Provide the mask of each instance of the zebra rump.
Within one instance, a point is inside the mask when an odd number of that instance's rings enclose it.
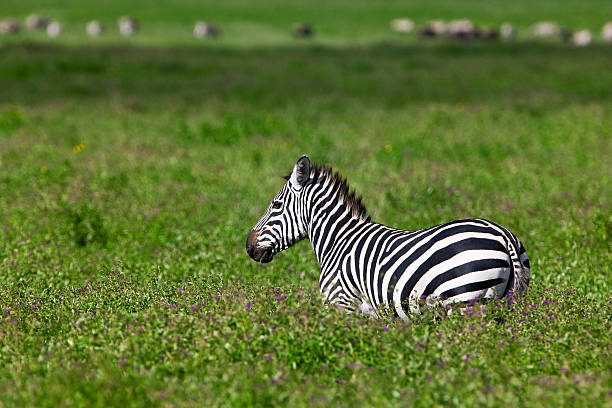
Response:
[[[406,319],[408,313],[418,313],[421,304],[452,303],[506,295],[510,292],[524,294],[529,284],[530,267],[525,248],[513,233],[493,222],[483,219],[470,219],[458,220],[416,231],[401,230],[372,222],[360,198],[350,190],[345,179],[327,167],[311,164],[307,156],[301,156],[287,180],[247,239],[247,253],[258,262],[270,262],[275,254],[308,237],[321,267],[319,283],[321,292],[325,301],[351,311],[357,310],[377,316],[382,308]]]

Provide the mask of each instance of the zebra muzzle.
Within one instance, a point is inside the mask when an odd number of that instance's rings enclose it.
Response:
[[[246,250],[249,256],[255,261],[263,263],[267,263],[271,261],[273,256],[271,247],[257,247],[257,240],[260,232],[256,230],[252,230],[247,239],[246,244]]]

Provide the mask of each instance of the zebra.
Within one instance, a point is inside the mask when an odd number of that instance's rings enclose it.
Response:
[[[270,262],[275,254],[288,248],[304,238],[309,238],[320,267],[319,287],[325,303],[338,306],[350,313],[358,310],[374,317],[390,312],[404,319],[408,319],[408,313],[420,313],[421,304],[432,305],[439,301],[445,306],[457,302],[468,302],[482,298],[503,297],[509,293],[524,294],[529,286],[530,266],[524,246],[513,233],[493,222],[481,218],[457,220],[416,231],[401,230],[372,222],[360,197],[350,189],[344,178],[327,166],[312,164],[305,154],[298,160],[290,174],[284,177],[286,181],[248,236],[245,250],[253,260],[263,263]]]

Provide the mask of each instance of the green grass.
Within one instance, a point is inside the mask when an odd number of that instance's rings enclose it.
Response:
[[[0,406],[248,406],[255,405],[612,406],[611,250],[612,48],[600,42],[582,50],[555,42],[523,40],[510,44],[424,41],[388,32],[388,19],[406,15],[421,23],[435,17],[470,17],[484,25],[510,20],[524,29],[537,20],[555,20],[572,27],[599,30],[611,8],[609,2],[522,2],[508,8],[506,2],[382,3],[333,1],[325,4],[265,2],[181,3],[173,7],[151,6],[135,12],[143,3],[111,1],[77,8],[77,2],[6,1],[0,5],[0,15],[20,18],[34,11],[66,22],[66,35],[51,41],[38,32],[0,38]],[[443,317],[434,309],[407,322],[369,319],[323,308],[317,292],[318,266],[308,242],[302,242],[264,266],[250,260],[243,249],[247,234],[282,184],[283,176],[303,153],[340,171],[358,191],[375,221],[412,230],[457,218],[484,216],[510,228],[525,243],[532,265],[532,287],[527,297],[514,305],[489,303],[485,314]],[[144,31],[130,40],[115,34],[91,40],[79,34],[86,20],[97,17],[110,25],[123,13],[141,17]],[[194,40],[189,31],[197,18],[221,23],[225,35],[217,42]],[[313,23],[319,36],[307,41],[293,40],[287,33],[295,20]]]

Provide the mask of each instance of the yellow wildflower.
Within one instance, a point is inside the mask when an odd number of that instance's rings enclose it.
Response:
[[[85,148],[86,143],[84,141],[79,144],[74,146],[73,148],[73,152],[78,153],[82,152]]]

